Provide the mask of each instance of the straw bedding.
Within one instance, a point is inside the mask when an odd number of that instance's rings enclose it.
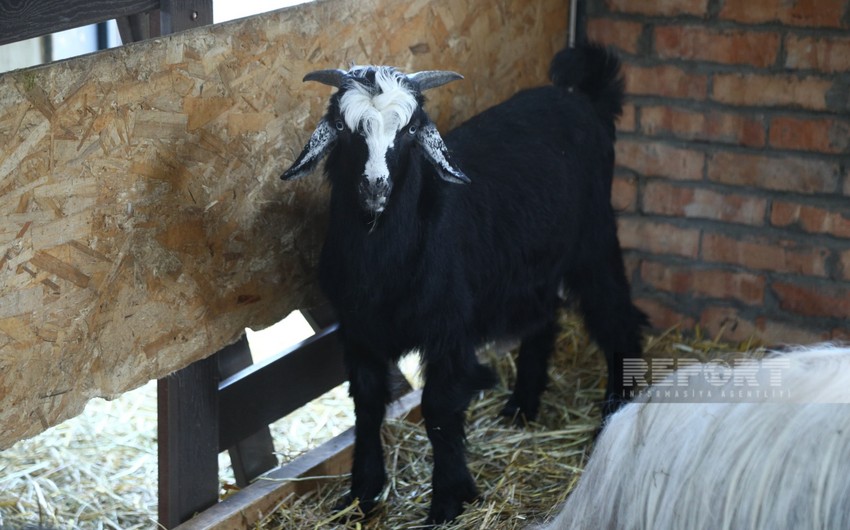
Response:
[[[93,400],[81,415],[0,453],[0,530],[30,530],[30,525],[39,524],[62,530],[91,529],[140,530],[157,528],[156,382],[152,382],[111,401]],[[289,461],[348,428],[353,422],[353,413],[345,389],[339,386],[295,413],[270,426],[280,460]],[[227,453],[221,453],[219,463],[222,496],[235,489],[233,474]]]
[[[544,395],[539,420],[520,429],[498,415],[516,374],[512,356],[488,350],[482,354],[499,372],[502,383],[473,402],[468,415],[468,462],[482,495],[456,522],[442,526],[446,529],[519,529],[545,519],[564,499],[577,480],[588,457],[600,418],[596,404],[604,394],[605,364],[601,354],[587,338],[578,318],[565,312],[553,362],[552,379]],[[156,527],[156,420],[155,389],[149,384],[148,388],[110,402],[90,404],[95,410],[0,453],[0,527],[16,528],[37,522],[64,529],[128,529]],[[331,509],[347,488],[348,476],[328,477],[317,491],[297,499],[291,499],[255,526],[264,530],[315,529],[422,529],[430,500],[430,448],[422,425],[403,421],[389,421],[383,431],[389,480],[380,512],[368,521],[345,520],[346,513],[334,515]],[[342,387],[272,427],[281,459],[285,462],[347,428],[352,422],[350,402]],[[687,338],[672,330],[646,338],[646,355],[660,357],[684,356],[706,360],[754,349],[752,344],[727,344],[701,337],[698,331]],[[233,490],[232,475],[224,474],[222,493]],[[229,464],[224,456],[221,462],[223,468]]]
[[[0,528],[21,528],[28,524],[36,524],[65,529],[150,529],[157,510],[156,487],[156,413],[155,386],[126,394],[113,402],[97,400],[89,404],[85,413],[35,437],[18,443],[0,454]],[[146,393],[150,394],[150,399],[138,399]]]
[[[536,522],[541,522],[561,504],[578,479],[588,457],[600,420],[597,402],[603,398],[606,368],[603,356],[588,339],[578,319],[566,313],[562,319],[563,332],[559,337],[553,362],[552,379],[544,395],[539,420],[520,429],[497,415],[509,395],[515,375],[514,356],[488,351],[482,355],[499,371],[501,383],[495,390],[486,392],[471,405],[468,417],[467,441],[469,466],[479,486],[480,498],[455,521],[439,528],[447,530],[473,529],[508,530],[524,528]],[[348,477],[329,477],[326,484],[311,495],[290,501],[257,525],[265,530],[338,528],[347,530],[426,528],[424,522],[430,500],[430,447],[422,425],[399,420],[388,422],[383,431],[389,482],[383,493],[384,502],[381,511],[368,521],[357,521],[346,513],[334,515],[331,509],[347,489]],[[646,337],[646,355],[658,357],[722,358],[753,347],[751,343],[732,345],[702,338],[699,333],[687,339],[673,329],[663,334]]]

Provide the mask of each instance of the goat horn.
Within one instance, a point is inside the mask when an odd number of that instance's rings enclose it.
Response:
[[[347,76],[347,72],[339,69],[327,69],[325,70],[319,70],[308,73],[303,79],[304,82],[309,81],[316,81],[340,89]]]
[[[441,86],[453,81],[463,79],[463,75],[450,71],[432,70],[434,71],[423,71],[410,74],[407,76],[410,81],[417,85],[420,91],[423,91]]]

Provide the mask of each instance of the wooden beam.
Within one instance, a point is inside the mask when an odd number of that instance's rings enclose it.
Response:
[[[216,357],[211,357],[192,364],[188,367],[158,381],[158,439],[167,443],[158,443],[159,489],[158,521],[167,528],[172,528],[218,502],[218,468],[216,436],[218,429],[218,398],[217,394],[218,366]],[[182,435],[189,429],[193,430],[191,438]]]
[[[231,461],[236,483],[240,487],[245,487],[254,479],[263,473],[277,466],[278,462],[275,451],[271,434],[268,425],[264,425],[247,435],[238,436],[238,442],[227,448]],[[222,379],[233,376],[241,371],[251,367],[254,363],[247,337],[245,334],[240,340],[216,353],[219,373]],[[256,394],[251,401],[267,402],[266,396]]]
[[[159,7],[159,0],[0,0],[0,45],[64,30],[105,21],[117,17],[123,17],[149,11]]]
[[[116,18],[116,23],[118,28],[122,43],[126,44],[141,41],[156,36],[160,36],[160,11],[157,9],[150,11]]]
[[[255,329],[273,324],[292,311],[321,303],[314,275],[326,224],[327,187],[318,174],[291,184],[278,178],[304,145],[324,110],[332,88],[300,80],[311,69],[368,63],[393,64],[405,70],[448,69],[464,73],[465,80],[430,92],[427,110],[444,131],[522,88],[546,82],[549,59],[566,41],[566,2],[559,0],[481,2],[477,0],[430,0],[410,3],[391,0],[334,0],[315,2],[218,25],[202,27],[40,67],[0,74],[0,450],[80,412],[91,396],[111,397],[211,355],[239,338],[247,325]],[[9,0],[6,4],[33,6],[42,2]]]
[[[336,325],[333,325],[265,362],[252,365],[223,381],[219,384],[220,410],[219,450],[227,449],[246,436],[290,413],[345,381],[346,377]],[[256,395],[262,395],[262,401],[257,402]],[[249,408],[245,403],[253,403]]]
[[[162,34],[169,34],[200,27],[206,25],[213,24],[213,4],[212,0],[161,0],[161,30]]]
[[[349,429],[328,442],[285,465],[267,474],[246,488],[237,492],[218,504],[180,525],[176,530],[238,530],[250,527],[264,516],[279,507],[280,503],[289,498],[302,495],[317,488],[324,477],[346,474],[350,471],[354,437],[353,429]],[[387,418],[401,418],[416,422],[421,419],[419,404],[421,400],[421,390],[415,390],[388,406]]]
[[[332,324],[313,336],[262,362],[247,366],[221,382],[219,386],[219,450],[224,451],[271,423],[289,414],[345,381],[347,377],[343,361],[343,350],[340,342],[337,324]],[[389,366],[392,397],[397,398],[409,392],[412,388],[395,363]],[[249,408],[244,403],[253,403]]]

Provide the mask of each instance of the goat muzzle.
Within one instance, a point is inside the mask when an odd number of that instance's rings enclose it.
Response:
[[[368,179],[364,175],[364,180],[360,183],[358,191],[361,208],[368,213],[373,214],[379,214],[383,212],[386,207],[392,188],[391,184],[388,178],[373,180]]]

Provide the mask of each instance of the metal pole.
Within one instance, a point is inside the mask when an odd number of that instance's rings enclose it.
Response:
[[[569,39],[568,44],[570,48],[575,48],[577,21],[576,22],[577,15],[577,0],[570,0],[569,30]]]

